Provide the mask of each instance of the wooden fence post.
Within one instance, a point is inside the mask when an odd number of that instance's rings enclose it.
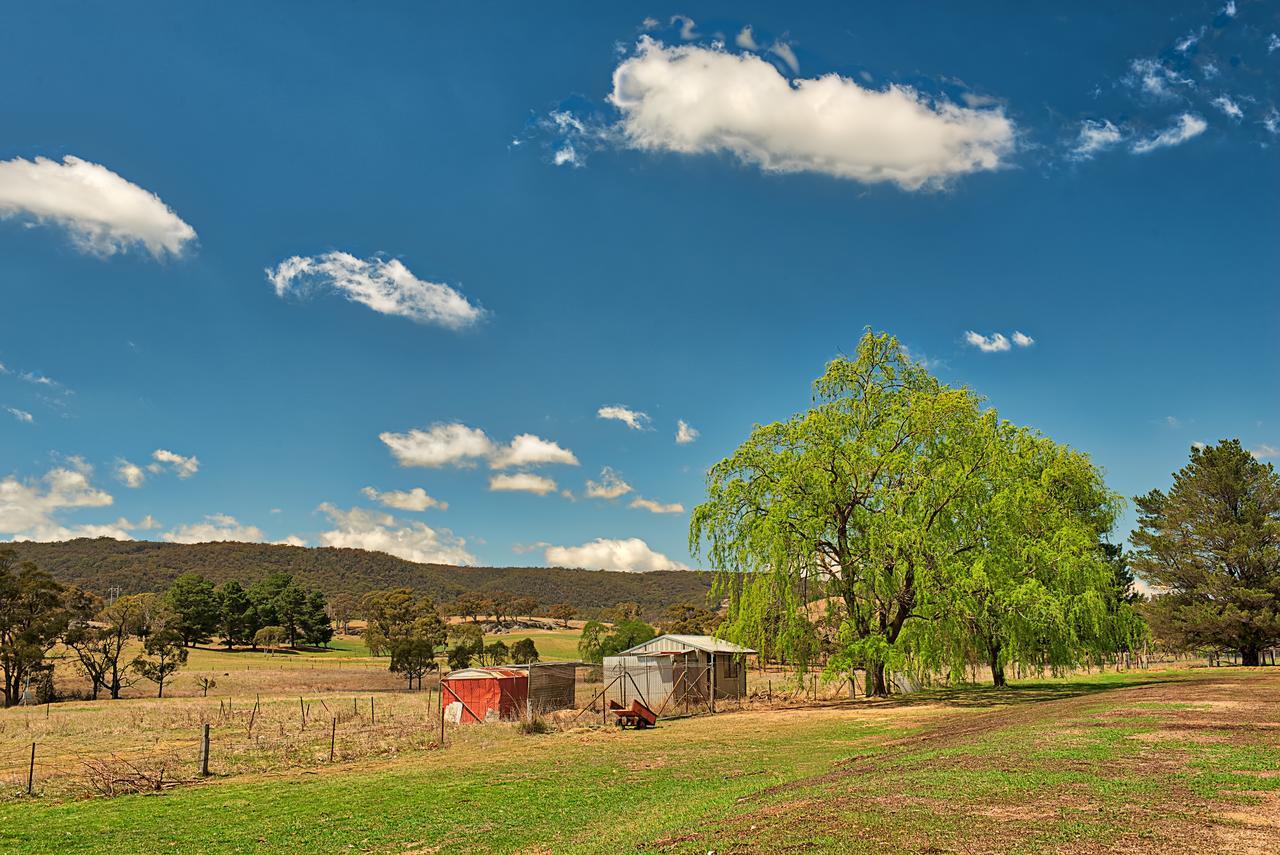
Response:
[[[210,724],[204,723],[202,731],[201,769],[200,773],[202,777],[206,777],[210,776],[209,767],[210,739]]]
[[[31,748],[29,771],[27,789],[27,794],[31,795],[33,791],[34,773],[34,768],[36,752],[36,743],[33,741]]]
[[[336,717],[332,718],[331,731],[331,742],[329,759],[332,763],[335,757],[336,735]]]

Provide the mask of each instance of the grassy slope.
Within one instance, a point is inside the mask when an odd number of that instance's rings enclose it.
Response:
[[[1138,850],[1185,851],[1223,841],[1221,834],[1262,834],[1264,846],[1280,839],[1222,813],[1224,804],[1271,803],[1280,779],[1256,774],[1280,765],[1269,721],[1243,726],[1257,712],[1240,698],[1280,699],[1280,675],[1235,674],[1192,677],[1184,673],[1154,677],[1137,673],[916,698],[904,703],[741,714],[670,722],[652,733],[583,732],[521,738],[505,727],[475,728],[451,748],[389,763],[337,769],[334,773],[225,780],[164,794],[58,804],[18,801],[0,805],[0,847],[32,852],[332,850],[348,846],[383,851],[456,844],[473,851],[629,851],[654,840],[670,851],[764,851],[803,844],[817,851],[874,851],[886,845],[913,850],[937,843],[977,851],[1091,851],[1122,839]],[[1195,828],[1185,850],[1178,847],[1186,828]],[[1209,827],[1204,818],[1214,810],[1224,817]]]

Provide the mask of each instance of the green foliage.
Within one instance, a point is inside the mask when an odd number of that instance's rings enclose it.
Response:
[[[254,633],[253,644],[255,648],[260,647],[269,650],[274,650],[283,646],[288,636],[284,627],[273,625],[269,625],[261,628]]]
[[[591,662],[598,663],[602,662],[602,655],[601,648],[608,631],[607,627],[601,622],[593,620],[585,623],[578,644],[578,651],[581,658],[584,662]]]
[[[656,637],[656,631],[652,626],[640,620],[632,618],[619,621],[611,631],[604,625],[595,621],[589,621],[584,627],[579,643],[579,653],[583,661],[598,663],[603,661],[604,657],[611,656]]]
[[[721,622],[721,616],[707,608],[690,603],[678,603],[668,608],[662,625],[664,632],[675,634],[705,635],[714,632]]]
[[[1190,462],[1175,474],[1173,486],[1167,493],[1156,490],[1136,499],[1139,510],[1139,527],[1130,538],[1137,549],[1132,560],[1134,570],[1162,592],[1143,607],[1157,638],[1178,647],[1208,646],[1240,651],[1242,664],[1259,665],[1259,651],[1280,642],[1280,478],[1272,466],[1255,459],[1237,440],[1225,440],[1214,446],[1191,449]]]
[[[409,624],[394,627],[388,642],[391,656],[390,670],[405,676],[411,689],[415,679],[421,689],[421,679],[426,673],[437,669],[436,656],[437,649],[444,644],[447,637],[444,625],[438,614],[433,610],[419,617]]]
[[[562,626],[567,627],[569,621],[576,617],[577,613],[577,609],[572,605],[567,603],[558,603],[549,607],[546,614],[552,619],[560,622]]]
[[[1098,547],[1099,536],[1113,523],[1117,502],[1086,457],[1002,421],[969,390],[947,387],[910,359],[892,336],[868,332],[859,343],[856,359],[835,358],[814,385],[814,407],[785,421],[756,427],[743,446],[708,472],[708,498],[692,514],[690,544],[723,571],[716,591],[730,595],[730,611],[720,634],[805,668],[826,641],[836,645],[827,669],[843,675],[865,667],[873,694],[886,694],[885,668],[929,673],[977,659],[1000,666],[1012,656],[1068,665],[1099,646],[1107,633],[1110,575]],[[825,627],[810,629],[809,590],[828,594]]]
[[[213,583],[196,573],[184,573],[175,580],[165,595],[166,604],[173,615],[169,628],[180,636],[184,644],[191,645],[208,642],[213,633],[217,631],[220,621],[220,603]]]
[[[449,636],[454,639],[454,646],[447,651],[447,659],[450,669],[454,670],[469,667],[473,658],[479,656],[484,650],[484,636],[483,631],[476,623],[451,626],[449,630]]]
[[[539,661],[539,655],[535,644],[533,640],[529,638],[525,638],[515,642],[511,647],[510,652],[510,661],[517,664],[524,664],[535,663]]]
[[[166,680],[186,663],[188,656],[184,635],[175,628],[167,627],[150,634],[145,641],[143,654],[137,657],[132,664],[133,669],[144,678],[156,683],[158,687],[158,697],[163,697],[163,691]]]
[[[63,603],[63,589],[50,575],[29,561],[22,561],[12,549],[0,549],[0,673],[3,677],[3,700],[6,707],[18,702],[29,679],[43,667],[45,657],[69,623],[71,616]]]

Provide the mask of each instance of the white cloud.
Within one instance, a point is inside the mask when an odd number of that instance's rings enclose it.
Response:
[[[1280,49],[1280,34],[1272,33],[1267,37],[1266,46],[1268,54]]]
[[[489,483],[489,490],[497,492],[527,492],[539,495],[545,495],[556,490],[557,486],[553,479],[531,473],[498,474],[491,477]]]
[[[700,34],[696,30],[696,24],[694,20],[688,16],[676,14],[670,20],[671,25],[680,24],[680,38],[686,41],[688,41],[700,38]]]
[[[554,166],[563,166],[580,167],[584,165],[575,148],[572,144],[565,142],[554,152],[553,159]]]
[[[1194,87],[1194,81],[1180,75],[1159,60],[1147,58],[1133,59],[1130,64],[1131,73],[1124,81],[1157,99],[1172,99],[1178,95],[1173,87]]]
[[[1201,450],[1205,449],[1208,445],[1202,441],[1195,441],[1192,443],[1192,447]]]
[[[1168,427],[1172,429],[1179,429],[1182,425],[1180,419],[1172,415],[1167,415],[1165,418],[1165,422]]]
[[[1175,49],[1179,52],[1184,53],[1200,41],[1207,29],[1202,25],[1199,29],[1190,33],[1175,43]]]
[[[415,487],[407,491],[391,491],[381,492],[370,486],[365,486],[361,492],[372,501],[378,502],[384,506],[401,510],[419,512],[434,508],[444,510],[448,508],[448,503],[436,499],[428,495],[423,487]]]
[[[693,442],[700,436],[700,432],[683,420],[678,420],[677,425],[677,431],[675,437],[676,444],[688,444]]]
[[[632,491],[631,485],[621,478],[617,472],[610,467],[602,467],[599,482],[586,480],[586,495],[593,498],[614,499]]]
[[[81,526],[74,528],[63,527],[57,520],[57,515],[64,511],[86,508],[105,507],[113,504],[113,496],[91,485],[92,468],[79,458],[69,457],[65,465],[52,468],[39,480],[21,481],[11,474],[0,480],[0,533],[26,540],[58,540],[84,536],[106,536],[128,539],[129,535],[119,526]]]
[[[425,429],[413,429],[405,433],[383,432],[379,436],[402,466],[440,467],[445,465],[470,466],[480,459],[487,459],[491,468],[498,469],[549,464],[579,465],[579,461],[573,452],[552,441],[527,433],[517,435],[507,445],[496,445],[483,430],[456,423],[436,423]]]
[[[116,478],[128,487],[133,488],[138,488],[145,482],[146,474],[143,468],[125,459],[119,459],[115,469]]]
[[[753,54],[732,54],[718,47],[670,46],[642,36],[635,53],[615,68],[610,102],[623,114],[619,127],[624,143],[634,148],[694,154],[722,152],[769,172],[814,172],[868,183],[890,181],[907,190],[940,186],[958,175],[997,168],[1015,146],[1015,125],[1001,109],[977,110],[926,97],[909,86],[892,85],[883,90],[866,89],[853,80],[832,73],[819,78],[788,81],[773,65]]]
[[[28,423],[32,423],[34,419],[33,415],[27,411],[12,407],[5,407],[6,412],[7,412],[16,419],[21,422]]]
[[[1124,136],[1122,130],[1108,120],[1084,120],[1081,125],[1079,136],[1070,155],[1073,160],[1085,160],[1090,159],[1099,152],[1112,147],[1123,140]]]
[[[219,513],[206,516],[203,522],[178,526],[162,535],[165,541],[175,543],[196,543],[230,541],[239,542],[263,542],[265,538],[262,530],[255,526],[242,524],[233,516]]]
[[[1237,103],[1232,98],[1227,95],[1222,95],[1213,99],[1211,103],[1225,115],[1233,119],[1239,119],[1243,118],[1243,111]]]
[[[1130,149],[1136,154],[1144,154],[1160,148],[1178,145],[1199,135],[1207,129],[1207,124],[1201,117],[1188,113],[1184,113],[1178,119],[1177,123],[1173,126],[1152,136],[1136,141]]]
[[[644,430],[651,420],[647,414],[621,405],[601,406],[597,412],[597,418],[621,421],[634,430]]]
[[[199,471],[199,459],[194,456],[184,456],[165,449],[158,449],[153,452],[152,457],[155,462],[149,465],[148,469],[154,473],[162,472],[166,466],[181,479],[188,479]]]
[[[420,522],[403,522],[386,513],[360,508],[345,511],[325,502],[318,509],[330,518],[334,528],[320,533],[320,541],[326,546],[344,548],[356,548],[383,552],[415,562],[466,565],[475,564],[475,558],[466,548],[466,541],[446,529],[433,529]]]
[[[1019,347],[1029,347],[1035,343],[1035,339],[1030,336],[1025,334],[1020,331],[1015,331],[1012,335],[1012,342]]]
[[[476,459],[489,457],[494,451],[494,445],[482,429],[468,427],[460,423],[435,423],[425,430],[413,429],[404,433],[383,432],[378,437],[389,448],[401,466],[441,467],[447,465],[465,466],[473,464]]]
[[[544,541],[529,543],[519,543],[513,544],[511,548],[514,553],[519,554],[523,554],[547,548],[552,545],[548,542]]]
[[[634,509],[640,509],[647,510],[653,513],[658,514],[683,513],[685,509],[681,503],[663,503],[640,497],[636,497],[628,506]]]
[[[106,257],[140,245],[158,259],[166,254],[180,255],[187,243],[197,238],[194,229],[182,220],[155,195],[128,181],[105,167],[67,155],[61,163],[39,156],[32,162],[21,158],[0,162],[0,217],[26,216],[41,224],[52,224],[65,228],[81,250]]]
[[[265,271],[278,296],[283,297],[291,293],[304,295],[318,289],[332,290],[379,313],[407,318],[419,323],[440,325],[452,329],[462,328],[479,321],[485,312],[449,285],[419,279],[397,259],[372,258],[361,259],[344,252],[331,252],[309,257],[294,256]]]
[[[1227,17],[1233,18],[1237,15],[1237,6],[1235,0],[1227,0],[1227,2],[1220,12]]]
[[[546,464],[580,465],[573,452],[552,441],[544,439],[532,434],[526,433],[515,436],[509,445],[495,450],[490,461],[490,466],[495,469]]]
[[[755,51],[761,49],[754,38],[751,25],[745,25],[735,38],[735,44],[739,47],[746,50]]]
[[[1256,459],[1260,460],[1272,457],[1280,456],[1280,448],[1264,443],[1250,450],[1250,454]]]
[[[273,541],[274,544],[279,545],[286,545],[300,547],[307,547],[308,543],[305,539],[295,534],[291,534],[281,540]]]
[[[1010,342],[1002,333],[995,333],[988,337],[971,330],[965,333],[965,341],[983,352],[989,353],[1006,351],[1010,349]]]
[[[784,42],[776,42],[769,48],[769,52],[777,56],[783,60],[790,69],[793,74],[799,73],[799,64],[798,59],[790,45]]]
[[[544,555],[546,562],[554,566],[575,567],[631,572],[645,572],[663,570],[689,570],[688,566],[672,560],[663,554],[652,550],[644,540],[635,537],[624,539],[610,539],[600,538],[579,546],[551,546],[546,549]]]

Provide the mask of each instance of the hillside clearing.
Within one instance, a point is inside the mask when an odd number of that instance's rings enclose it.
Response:
[[[57,803],[19,799],[0,805],[0,844],[28,852],[330,850],[429,851],[461,845],[472,851],[569,851],[751,852],[796,849],[820,852],[877,851],[888,845],[915,852],[1272,851],[1280,847],[1278,801],[1280,672],[1204,670],[1140,672],[1018,684],[1008,690],[970,689],[788,711],[757,711],[670,721],[650,733],[587,729],[526,738],[505,727],[474,728],[447,749],[318,772],[222,778],[158,795]]]

